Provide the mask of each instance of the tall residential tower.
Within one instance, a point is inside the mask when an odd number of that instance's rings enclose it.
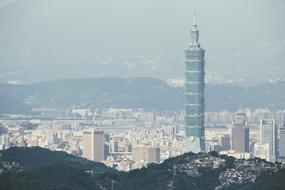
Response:
[[[233,126],[231,130],[232,148],[232,150],[236,152],[237,153],[245,153],[249,152],[249,128],[247,124],[247,120],[245,112],[243,108],[240,108],[235,114],[233,124]]]
[[[192,42],[189,47],[185,51],[185,115],[184,119],[185,125],[185,139],[183,145],[183,152],[189,152],[187,151],[197,152],[195,153],[205,151],[204,126],[204,112],[205,106],[204,89],[205,85],[204,80],[205,73],[204,68],[205,62],[204,58],[205,54],[205,50],[201,48],[198,41],[199,37],[199,30],[197,29],[196,18],[195,13],[191,33]]]
[[[260,142],[265,144],[265,143],[269,144],[269,161],[274,162],[275,162],[278,155],[278,131],[277,126],[275,122],[275,119],[264,119],[260,121]]]

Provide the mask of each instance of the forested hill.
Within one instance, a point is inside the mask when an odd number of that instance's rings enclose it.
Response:
[[[70,108],[74,106],[78,106],[96,108],[116,107],[125,108],[140,108],[162,110],[166,110],[183,109],[184,99],[184,87],[173,87],[158,79],[150,78],[93,78],[91,79],[73,79],[61,80],[24,85],[16,85],[0,84],[0,113],[27,113],[31,111],[31,107],[61,108]],[[269,83],[246,88],[241,86],[226,84],[207,84],[205,89],[206,101],[206,111],[236,110],[241,105],[249,107],[253,109],[257,107],[267,107],[274,110],[285,109],[285,82],[279,82],[277,83]]]
[[[216,189],[231,190],[269,190],[267,189],[282,190],[285,188],[285,169],[280,169],[280,165],[269,163],[263,160],[257,159],[247,160],[237,160],[231,157],[224,156],[220,156],[213,152],[196,154],[192,153],[187,153],[183,155],[169,159],[160,164],[151,164],[146,168],[138,169],[127,172],[120,172],[114,169],[106,167],[105,165],[67,154],[63,152],[56,152],[38,147],[27,148],[13,147],[7,150],[0,151],[0,189],[7,190],[13,189],[30,190],[104,190],[110,190],[113,183],[113,190],[165,190],[169,189],[182,190],[186,190],[190,189],[197,190],[212,190]]]

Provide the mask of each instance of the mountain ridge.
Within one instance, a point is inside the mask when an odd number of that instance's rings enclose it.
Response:
[[[127,108],[143,108],[147,110],[170,110],[183,109],[184,97],[184,87],[173,87],[158,79],[144,77],[146,78],[101,78],[73,79],[59,80],[32,84],[18,85],[0,84],[0,113],[12,113],[13,110],[9,109],[9,103],[19,103],[19,113],[31,112],[31,107],[36,107],[65,109],[69,109],[76,106],[91,108],[106,108],[110,107]],[[285,108],[285,82],[277,82],[279,83],[256,85],[258,86],[244,87],[235,85],[223,84],[206,84],[205,90],[206,100],[205,98],[206,111],[218,111],[227,110],[232,111],[236,109],[241,105],[249,107],[252,109],[266,107],[273,110],[280,110]],[[6,101],[7,97],[10,98]]]

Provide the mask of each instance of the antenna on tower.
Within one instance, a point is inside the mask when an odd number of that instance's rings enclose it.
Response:
[[[196,10],[194,10],[193,25],[196,25]]]

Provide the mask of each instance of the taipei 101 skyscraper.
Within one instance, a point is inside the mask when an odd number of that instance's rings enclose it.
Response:
[[[204,114],[205,106],[205,99],[204,92],[205,84],[204,79],[205,73],[204,68],[205,62],[204,58],[205,54],[205,50],[201,48],[198,41],[199,37],[199,31],[197,27],[196,20],[196,14],[194,13],[193,25],[192,27],[191,34],[192,42],[189,47],[185,51],[185,114],[184,118],[185,128],[185,136],[183,144],[183,152],[187,152],[191,151],[196,153],[205,151],[205,133],[204,122],[205,118]]]

